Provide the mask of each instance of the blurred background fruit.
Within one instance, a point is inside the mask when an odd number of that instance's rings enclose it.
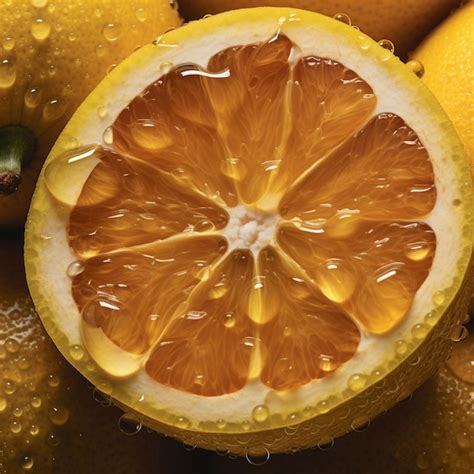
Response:
[[[232,459],[184,446],[142,428],[139,432],[133,420],[119,422],[122,411],[109,406],[111,402],[91,387],[61,356],[43,329],[28,294],[21,261],[22,243],[20,235],[14,234],[0,238],[0,383],[0,474],[34,472],[45,474],[96,474],[106,472],[117,474],[165,474],[204,473],[208,474],[249,473],[258,471],[245,459]],[[474,408],[471,402],[474,385],[474,335],[454,345],[452,356],[439,372],[409,398],[378,418],[362,432],[353,432],[337,440],[334,445],[293,455],[272,456],[258,472],[262,474],[272,473],[365,474],[408,474],[412,473],[467,474],[474,468]],[[263,459],[249,459],[253,463],[261,463]]]
[[[261,6],[288,6],[316,11],[325,15],[332,16],[338,13],[345,13],[351,18],[352,24],[356,25],[365,33],[377,40],[388,38],[395,44],[397,55],[404,55],[418,44],[421,39],[453,9],[460,4],[460,0],[346,0],[180,0],[181,13],[185,19],[195,19],[207,14],[212,14],[237,8]]]
[[[114,66],[139,46],[152,41],[160,33],[181,23],[175,2],[167,0],[2,0],[0,20],[0,150],[0,228],[22,225],[24,221],[35,182],[44,160],[62,128],[85,97]],[[21,144],[31,144],[33,137],[22,128],[3,128],[12,125],[19,125],[28,129],[36,140],[33,156],[29,164],[23,163],[22,182],[17,192],[12,192],[17,185],[18,157],[12,161],[6,155],[6,143],[17,138]]]
[[[414,58],[422,62],[425,69],[423,80],[433,92],[452,120],[464,144],[471,161],[474,170],[474,56],[473,52],[474,44],[474,1],[470,1],[451,16],[428,36],[414,54]]]

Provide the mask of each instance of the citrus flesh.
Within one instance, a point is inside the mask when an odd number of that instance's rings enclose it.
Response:
[[[3,195],[0,188],[0,228],[20,227],[24,225],[34,187],[44,161],[61,131],[79,105],[109,71],[138,47],[150,42],[159,34],[182,23],[178,13],[168,0],[132,0],[128,2],[120,2],[113,0],[97,0],[79,1],[53,0],[45,1],[16,0],[2,2],[2,14],[0,18],[0,130],[11,125],[27,128],[35,138],[34,152],[21,165],[21,185],[13,194]]]
[[[466,290],[459,291],[470,256],[470,186],[465,159],[451,129],[440,138],[439,119],[447,123],[443,114],[416,77],[385,50],[351,28],[315,14],[285,9],[265,9],[218,16],[166,35],[147,50],[135,55],[90,97],[67,128],[82,147],[72,149],[59,140],[40,181],[27,228],[26,262],[30,286],[43,321],[60,348],[79,343],[97,367],[84,374],[121,403],[139,412],[151,426],[204,447],[223,447],[241,453],[246,443],[259,450],[286,451],[290,441],[280,434],[285,426],[322,419],[341,408],[348,416],[299,441],[299,449],[347,430],[353,422],[361,423],[361,409],[352,401],[367,395],[381,378],[410,390],[423,380],[436,358],[431,354],[424,365],[410,369],[403,363],[415,352],[421,354],[457,317],[451,308],[467,306]],[[100,124],[89,112],[108,92],[111,120]],[[368,417],[395,403],[396,395],[374,404]],[[319,48],[308,34],[331,38],[334,47]],[[402,381],[396,374],[402,367],[408,376]],[[206,32],[211,37],[207,48],[202,45]],[[38,275],[55,275],[48,283]],[[441,357],[447,341],[436,349]],[[239,23],[245,31],[234,37]],[[396,88],[409,96],[401,100]],[[51,211],[40,214],[47,202]]]
[[[454,9],[460,4],[460,0],[419,0],[415,2],[408,0],[367,0],[363,2],[355,0],[180,0],[180,10],[184,18],[188,20],[194,20],[208,14],[214,14],[238,8],[243,8],[267,6],[286,6],[314,11],[329,16],[340,14],[348,15],[352,23],[374,39],[379,40],[387,38],[395,44],[398,54],[404,55],[418,45],[419,41],[434,27]]]

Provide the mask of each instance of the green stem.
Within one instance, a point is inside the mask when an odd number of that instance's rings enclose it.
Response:
[[[34,152],[36,140],[32,132],[23,126],[16,125],[12,126],[0,127],[0,194],[11,194],[17,191],[21,181],[21,170],[30,160]]]

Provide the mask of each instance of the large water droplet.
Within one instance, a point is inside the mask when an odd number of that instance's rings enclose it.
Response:
[[[420,78],[424,76],[425,70],[423,64],[419,61],[415,60],[411,60],[406,63],[406,65],[416,76]]]
[[[262,423],[268,420],[270,413],[269,408],[265,405],[259,405],[254,408],[252,412],[252,416],[255,421],[259,423]]]
[[[67,408],[61,407],[52,407],[49,414],[50,419],[52,423],[58,426],[62,426],[62,425],[66,424],[69,418],[69,411]]]
[[[118,23],[107,23],[103,28],[102,32],[105,39],[111,42],[115,41],[120,37],[122,29],[121,24],[117,22]]]
[[[350,18],[347,14],[343,13],[338,13],[333,16],[334,19],[350,26],[351,26],[352,23]]]
[[[138,434],[142,427],[142,422],[133,414],[129,413],[125,413],[119,418],[118,425],[121,432],[128,436],[132,436]]]
[[[5,58],[0,60],[0,89],[7,89],[13,86],[16,80],[17,75],[16,66],[11,58]]]
[[[51,25],[45,20],[41,18],[37,18],[31,23],[30,28],[31,33],[34,38],[38,41],[42,41],[46,40],[49,36],[51,31]]]
[[[256,466],[261,466],[265,464],[269,461],[270,457],[270,453],[267,448],[263,448],[259,449],[251,449],[246,451],[245,458],[251,465]]]
[[[30,88],[25,92],[24,99],[25,106],[29,108],[35,108],[40,104],[41,98],[41,91],[37,88]]]
[[[5,51],[12,51],[15,45],[15,40],[11,37],[6,37],[3,41],[2,45]]]

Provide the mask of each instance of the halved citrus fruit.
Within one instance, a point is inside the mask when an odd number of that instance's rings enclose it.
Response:
[[[45,326],[67,359],[103,391],[150,426],[193,445],[243,454],[287,451],[329,442],[332,438],[361,425],[408,394],[432,373],[448,352],[450,332],[463,321],[471,289],[467,273],[472,247],[472,200],[469,167],[453,127],[421,81],[390,52],[346,24],[312,13],[289,9],[265,8],[232,12],[195,22],[165,35],[132,56],[108,76],[79,109],[56,144],[43,171],[29,215],[25,255],[29,286]],[[96,111],[107,109],[107,119]]]

